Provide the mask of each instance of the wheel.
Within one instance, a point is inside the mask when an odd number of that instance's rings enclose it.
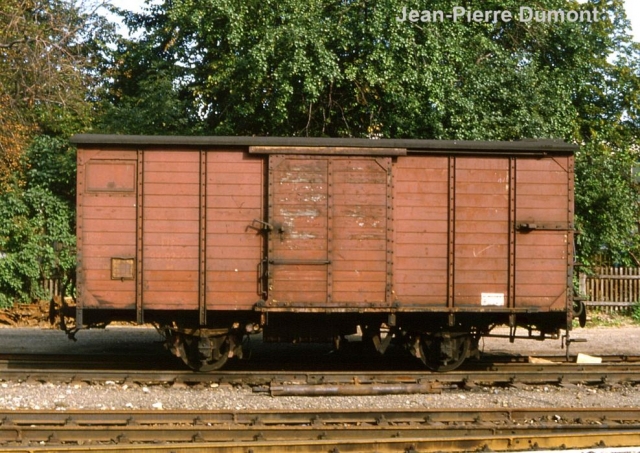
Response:
[[[574,310],[573,314],[574,318],[578,317],[580,327],[583,328],[585,327],[587,320],[587,310],[586,305],[584,301],[578,301],[574,303]]]
[[[229,357],[230,347],[228,336],[211,337],[201,337],[185,336],[184,341],[180,342],[180,356],[186,365],[195,371],[206,372],[214,371],[223,367],[226,363]]]
[[[430,335],[421,338],[420,343],[420,359],[430,370],[438,372],[445,372],[457,369],[466,359],[469,355],[471,347],[471,339],[470,335],[462,335],[454,337],[443,337]]]

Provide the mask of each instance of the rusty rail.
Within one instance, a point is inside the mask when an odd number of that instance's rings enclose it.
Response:
[[[443,373],[428,372],[421,370],[375,371],[313,371],[243,370],[196,373],[182,369],[154,369],[134,360],[111,362],[105,358],[97,361],[75,356],[61,357],[34,355],[6,355],[0,355],[0,379],[5,381],[28,380],[34,382],[107,382],[158,384],[241,384],[253,387],[254,392],[266,392],[273,396],[296,395],[366,395],[424,393],[437,393],[451,388],[455,389],[476,386],[527,384],[536,385],[576,383],[591,385],[640,382],[640,357],[616,356],[604,357],[603,364],[581,364],[561,362],[559,357],[547,357],[548,363],[531,363],[519,362],[520,358],[495,357],[508,362],[480,362],[472,369]]]
[[[596,446],[623,447],[640,444],[640,409],[599,409],[596,413],[591,409],[554,408],[550,409],[503,409],[364,411],[298,411],[287,413],[272,411],[50,411],[0,411],[0,451],[37,451],[41,449],[48,451],[124,451],[143,448],[140,444],[150,444],[144,451],[212,451],[216,452],[317,451],[367,451],[375,446],[377,452],[404,451],[457,451],[487,449],[495,451],[537,448],[591,448]]]

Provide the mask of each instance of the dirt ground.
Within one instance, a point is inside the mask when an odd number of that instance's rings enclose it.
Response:
[[[0,326],[11,327],[53,327],[49,319],[49,313],[50,301],[40,301],[39,303],[27,304],[16,304],[13,308],[9,309],[0,310]]]
[[[576,327],[571,333],[571,338],[586,341],[573,343],[570,348],[571,355],[575,356],[579,353],[594,355],[640,355],[640,325],[634,323],[631,317],[616,314],[592,313],[586,327],[582,328]],[[36,328],[42,330],[59,330],[59,325],[50,323],[49,314],[49,301],[44,301],[34,304],[18,305],[9,310],[0,310],[0,328]],[[544,341],[526,340],[518,340],[513,343],[504,338],[483,338],[480,345],[481,350],[526,356],[545,355],[559,355],[564,354],[563,343],[561,339]],[[107,329],[112,332],[119,327],[135,327],[131,324],[119,323]],[[508,334],[508,328],[498,328],[491,333]],[[149,337],[157,341],[154,329],[150,329]],[[526,331],[522,330],[517,333],[521,336],[526,335]]]

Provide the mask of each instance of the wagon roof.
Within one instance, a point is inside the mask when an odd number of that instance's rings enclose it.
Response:
[[[457,152],[479,154],[572,154],[579,148],[562,140],[548,139],[529,139],[517,141],[482,141],[448,140],[398,139],[330,138],[248,136],[169,136],[78,134],[71,138],[72,143],[82,146],[113,146],[136,147],[142,146],[163,147],[216,147],[216,146],[249,148],[251,153],[291,153],[348,154],[352,152],[367,153],[377,149],[380,154],[401,155],[411,153],[443,153],[448,154]]]

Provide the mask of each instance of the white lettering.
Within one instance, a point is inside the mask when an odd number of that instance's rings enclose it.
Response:
[[[579,13],[576,11],[570,11],[566,13],[566,20],[569,22],[577,22],[580,18]]]
[[[474,10],[472,16],[473,17],[472,21],[479,23],[484,21],[484,12],[479,10]]]
[[[519,10],[519,21],[522,22],[529,22],[532,20],[533,14],[533,9],[529,7],[523,6],[521,6]]]
[[[537,10],[528,6],[520,6],[517,14],[508,10],[469,10],[461,6],[454,6],[449,14],[441,10],[420,10],[403,7],[396,17],[396,22],[444,22],[445,18],[454,22],[465,21],[469,23],[508,23],[515,19],[525,23],[534,21],[542,23],[583,22],[599,22],[602,12],[595,7],[592,11],[586,10]]]
[[[453,21],[456,22],[461,18],[465,16],[466,10],[464,7],[457,6],[453,8]]]
[[[561,11],[548,11],[548,12],[545,18],[544,14],[540,19],[541,20],[535,19],[541,22],[556,22],[560,21],[564,22],[564,11],[560,10]],[[536,15],[537,17],[537,12]]]
[[[431,11],[430,21],[433,22],[444,22],[444,13],[442,10],[438,10],[436,11]]]

